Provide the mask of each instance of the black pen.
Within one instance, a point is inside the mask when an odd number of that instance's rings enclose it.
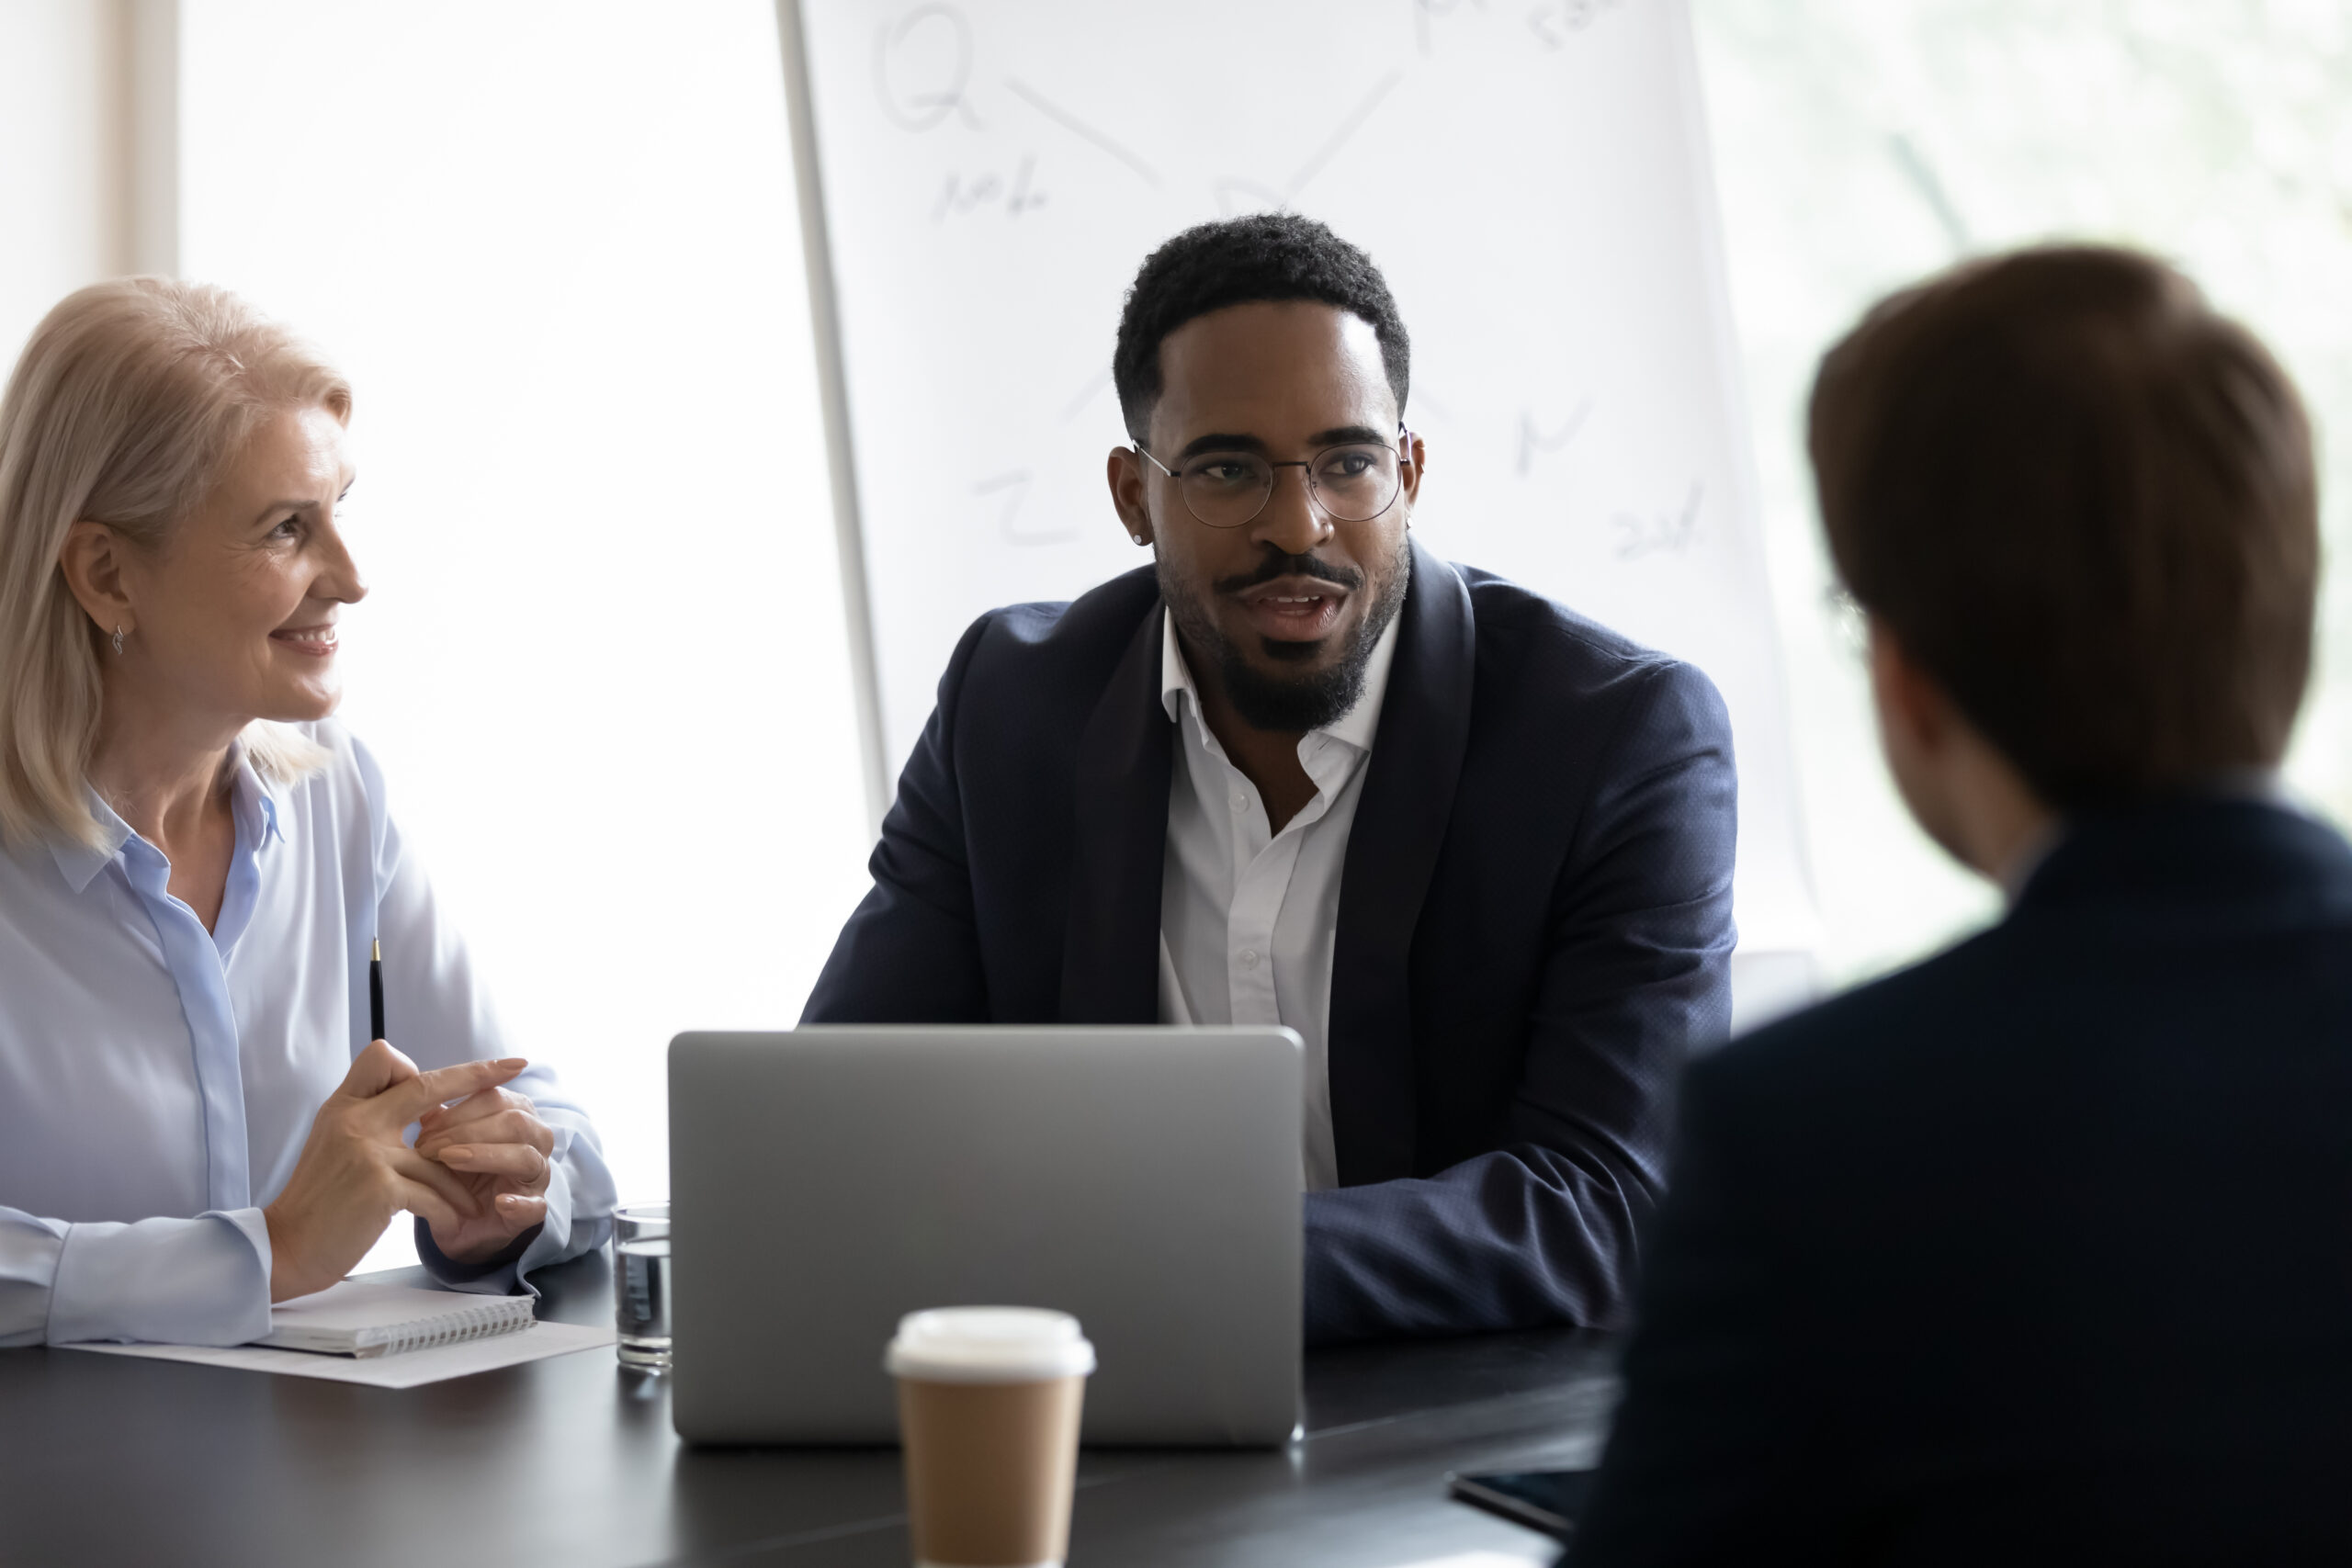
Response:
[[[369,964],[370,1041],[387,1039],[380,940],[371,940],[371,956]]]

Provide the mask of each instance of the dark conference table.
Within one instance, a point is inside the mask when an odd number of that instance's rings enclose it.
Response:
[[[61,1349],[0,1350],[0,1562],[14,1564],[419,1564],[530,1561],[579,1568],[662,1563],[903,1568],[910,1561],[895,1450],[690,1449],[672,1429],[666,1381],[620,1370],[608,1348],[402,1391]],[[1444,1499],[1446,1472],[1590,1463],[1615,1397],[1613,1341],[1571,1330],[1316,1351],[1306,1360],[1306,1439],[1276,1452],[1090,1449],[1080,1459],[1070,1561],[1133,1568],[1208,1563],[1384,1568],[1479,1551],[1548,1560],[1544,1538]],[[543,1318],[601,1324],[611,1313],[608,1263],[597,1254],[540,1275]],[[421,1269],[370,1277],[423,1284]]]

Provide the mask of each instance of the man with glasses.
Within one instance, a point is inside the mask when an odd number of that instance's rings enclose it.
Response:
[[[1148,258],[1125,302],[1113,367],[1132,444],[1110,453],[1108,484],[1119,521],[1154,561],[1065,605],[1023,605],[984,615],[956,648],[872,861],[876,886],[849,922],[807,1007],[807,1021],[1287,1024],[1306,1041],[1306,1331],[1310,1341],[1623,1320],[1636,1229],[1657,1201],[1672,1089],[1685,1055],[1725,1032],[1736,784],[1726,714],[1705,677],[1488,574],[1439,561],[1409,540],[1425,444],[1404,425],[1409,340],[1371,259],[1310,219],[1272,214],[1200,226]]]

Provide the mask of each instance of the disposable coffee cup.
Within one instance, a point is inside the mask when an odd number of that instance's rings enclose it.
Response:
[[[918,1568],[1060,1568],[1066,1559],[1084,1382],[1096,1365],[1093,1349],[1069,1314],[1029,1308],[968,1307],[918,1312],[903,1317],[886,1354],[885,1367],[898,1381],[900,1430],[914,1561]]]

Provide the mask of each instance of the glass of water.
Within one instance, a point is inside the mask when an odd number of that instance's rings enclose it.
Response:
[[[626,1367],[655,1372],[666,1371],[672,1364],[672,1333],[669,1286],[670,1240],[670,1204],[664,1202],[622,1206],[615,1213],[615,1271],[618,1359]]]

